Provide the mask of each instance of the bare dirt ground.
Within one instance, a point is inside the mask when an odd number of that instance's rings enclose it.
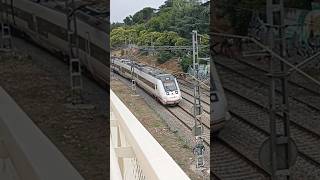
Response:
[[[191,168],[190,164],[194,163],[192,159],[194,159],[194,155],[193,155],[192,151],[185,142],[178,137],[175,133],[171,131],[164,121],[157,114],[145,101],[142,97],[131,96],[130,88],[121,81],[111,80],[111,88],[123,102],[144,126],[162,146],[170,155],[180,166],[188,175],[192,180],[198,180],[203,179],[194,172]]]
[[[133,53],[128,57],[132,56],[135,61],[155,67],[153,66],[155,66],[169,73],[183,73],[182,67],[181,66],[177,58],[173,58],[169,60],[162,64],[159,64],[157,61],[157,57],[155,56],[142,55],[141,53]],[[121,50],[117,50],[119,51],[112,51],[112,55],[115,56],[121,57]],[[125,57],[126,55],[122,56]]]
[[[102,113],[96,109],[88,110],[73,110],[69,109],[64,106],[68,102],[69,84],[58,79],[56,75],[44,69],[33,60],[29,58],[21,58],[4,55],[2,53],[0,61],[0,84],[14,99],[19,105],[42,131],[58,148],[75,167],[85,179],[92,180],[106,180],[109,175],[107,170],[108,168],[109,155],[107,152],[107,134],[106,130],[108,126],[107,117]]]
[[[139,62],[150,65],[151,66],[155,66],[169,73],[182,73],[183,71],[181,66],[177,58],[173,58],[169,60],[162,64],[160,64],[157,62],[157,58],[155,57],[143,55],[137,55],[135,59]]]
[[[178,59],[174,58],[175,59],[171,59],[162,64],[161,63],[158,67],[165,70],[166,71],[172,73],[183,73],[182,67],[181,66],[179,62],[178,63]]]

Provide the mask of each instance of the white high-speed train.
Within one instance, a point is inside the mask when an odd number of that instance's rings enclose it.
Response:
[[[211,126],[211,130],[214,132],[218,132],[224,125],[227,120],[231,117],[228,111],[227,101],[224,92],[223,88],[219,79],[218,73],[217,73],[214,62],[213,61],[210,67],[210,81],[211,85],[210,94],[210,100],[211,120],[210,122]]]
[[[11,27],[37,44],[56,54],[64,56],[68,55],[68,41],[67,22],[65,5],[65,1],[61,0],[41,0],[37,2],[39,0],[10,0],[6,1],[1,1],[0,4],[4,9],[0,13],[3,13],[4,17],[8,14],[8,20]],[[87,6],[82,8],[77,11],[77,24],[79,48],[79,58],[83,66],[97,79],[107,83],[109,78],[109,68],[110,60],[108,28],[108,18],[107,4]],[[76,0],[76,1],[78,5],[85,2]]]
[[[180,89],[177,81],[175,77],[160,70],[141,64],[133,62],[130,60],[124,59],[112,58],[112,63],[111,67],[114,71],[127,78],[131,79],[133,78],[137,84],[151,94],[164,105],[175,105],[179,103],[182,99]]]

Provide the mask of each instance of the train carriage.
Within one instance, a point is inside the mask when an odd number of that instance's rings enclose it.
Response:
[[[65,5],[65,1],[42,1],[38,2],[29,0],[13,0],[11,1],[1,1],[0,4],[2,8],[6,9],[5,11],[1,11],[5,18],[8,12],[8,21],[13,28],[21,33],[40,46],[54,53],[64,56],[68,55],[68,41],[67,22]],[[89,70],[92,75],[97,79],[107,83],[109,78],[109,59],[110,55],[109,48],[109,41],[107,21],[107,9],[102,8],[97,5],[91,6],[77,10],[77,21],[78,37],[77,37],[79,44],[79,58],[82,64],[82,66]]]
[[[210,120],[211,127],[211,131],[216,132],[218,132],[224,125],[227,120],[230,119],[230,115],[227,108],[227,101],[224,92],[223,88],[219,79],[218,73],[217,73],[214,62],[213,61],[210,67],[210,81],[211,85],[210,94],[210,104],[211,122]]]
[[[111,67],[115,71],[121,75],[125,77],[130,79],[134,79],[138,85],[154,96],[158,100],[163,104],[168,105],[175,105],[179,103],[182,99],[180,89],[177,81],[175,77],[162,71],[149,66],[133,62],[129,60],[123,59],[113,58]]]

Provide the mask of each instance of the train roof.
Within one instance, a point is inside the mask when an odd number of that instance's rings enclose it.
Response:
[[[110,13],[108,5],[108,3],[104,2],[101,0],[75,0],[76,7],[77,7],[85,5],[85,6],[77,11],[77,17],[84,22],[102,31],[103,31],[107,32],[110,23],[109,22]],[[40,2],[37,1],[39,0],[29,0],[31,1],[52,9],[56,10],[63,13],[66,13],[66,1],[64,0],[40,0]]]
[[[169,76],[174,76],[163,71],[147,65],[135,62],[130,61],[132,60],[126,59],[116,59],[123,63],[128,64],[126,65],[132,66],[132,62],[134,65],[134,67],[145,73],[157,78]]]

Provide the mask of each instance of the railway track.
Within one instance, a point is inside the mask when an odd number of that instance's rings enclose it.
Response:
[[[169,112],[175,117],[191,131],[192,131],[192,128],[194,124],[193,119],[189,118],[183,118],[187,116],[182,115],[179,111],[173,110],[175,108],[165,107],[168,111]],[[204,136],[203,134],[205,144],[208,146],[210,146],[210,127],[208,127],[205,123],[204,126]]]
[[[190,87],[193,87],[193,84],[190,82],[183,79],[179,79],[177,80],[179,84],[185,87],[189,87],[191,89]],[[202,93],[208,96],[209,98],[210,96],[210,89],[206,87],[202,86],[201,85]]]
[[[268,173],[253,161],[249,159],[237,149],[222,138],[217,137],[212,140],[212,144],[214,148],[211,149],[211,153],[212,161],[215,165],[211,168],[212,170],[212,174],[216,174],[215,175],[217,179],[229,179],[227,180],[240,179],[264,180],[270,177]]]
[[[213,139],[212,145],[216,148],[212,148],[211,153],[212,161],[215,165],[211,169],[211,173],[215,179],[231,180],[242,179],[263,180],[267,179],[269,175],[266,171],[262,169],[255,163],[242,154],[236,149],[228,143],[222,139],[217,137],[217,138]]]
[[[252,147],[251,153],[246,150],[246,156],[258,163],[257,158],[257,150],[261,144],[269,135],[268,111],[267,111],[266,107],[268,101],[264,94],[261,92],[265,85],[259,82],[241,75],[239,71],[226,67],[217,63],[219,67],[220,71],[219,71],[221,79],[223,82],[227,97],[229,101],[229,106],[230,112],[233,116],[232,124],[234,125],[235,119],[240,123],[238,129],[247,129],[247,137],[252,137],[250,138],[245,138],[237,139],[231,135],[232,133],[230,130],[228,135],[221,133],[219,137],[229,137],[231,140],[234,139],[232,144],[239,144],[241,143],[243,148]],[[313,170],[318,173],[311,173],[313,178],[319,178],[320,164],[320,136],[318,131],[312,130],[301,122],[307,122],[303,119],[299,121],[299,117],[294,116],[290,127],[292,136],[298,147],[299,152],[298,161],[295,169],[299,169],[299,171],[292,171],[298,177],[301,172],[310,174]],[[282,123],[281,115],[277,113],[277,121],[279,127]],[[239,132],[233,135],[241,134],[246,132]],[[250,80],[252,84],[248,84],[248,79]],[[254,141],[256,143],[250,143],[250,141]],[[250,139],[254,136],[254,140]],[[240,74],[241,79],[238,77]],[[254,90],[253,87],[257,87]]]
[[[298,73],[293,73],[291,78],[288,83],[296,87],[299,87],[311,93],[318,94],[319,96],[320,92],[320,87],[314,83],[310,83],[310,81],[306,80],[307,79]],[[236,59],[236,60],[247,65],[247,66],[265,73],[269,71],[269,69],[268,64],[259,62],[257,60],[251,59],[249,57],[249,61],[246,61],[240,58]],[[294,59],[293,62],[289,57],[288,61],[290,62],[291,60],[292,64],[296,63]]]
[[[242,150],[246,156],[254,161],[254,162],[259,163],[258,158],[258,151],[261,145],[266,138],[270,135],[268,127],[266,120],[268,118],[267,114],[260,109],[253,109],[253,107],[249,105],[250,103],[243,98],[245,97],[239,98],[239,94],[233,95],[227,89],[227,96],[229,100],[230,104],[236,103],[236,105],[230,106],[230,112],[233,118],[230,123],[232,123],[233,129],[242,129],[237,132],[232,131],[228,131],[228,134],[221,133],[220,135],[228,140],[232,144],[236,144],[237,148]],[[312,175],[319,178],[320,167],[319,154],[319,138],[315,137],[299,128],[294,125],[291,125],[291,136],[295,141],[298,147],[298,160],[297,164],[301,166],[295,168],[309,173],[313,171],[316,173]],[[279,127],[281,120],[277,119],[277,123]],[[308,170],[307,167],[311,167],[309,166],[313,167]],[[236,108],[235,106],[239,107],[241,108]],[[240,107],[246,107],[244,109]],[[232,96],[238,96],[238,100],[237,97]],[[264,124],[265,126],[260,125]],[[295,173],[294,171],[291,172]]]
[[[210,153],[212,158],[211,163],[216,165],[211,168],[211,174],[214,179],[250,179],[254,180],[259,179],[269,179],[269,174],[260,166],[258,160],[254,161],[249,158],[248,159],[246,154],[239,150],[239,146],[236,145],[235,141],[230,140],[230,138],[225,136],[216,136],[212,138],[212,148]],[[190,86],[192,84],[183,80],[179,80],[180,90],[186,94],[192,97],[192,92]],[[205,97],[201,102],[206,105],[210,108],[208,90],[204,89],[204,93]],[[185,99],[191,103],[193,102],[188,99]],[[209,113],[210,109],[209,110],[207,113]],[[189,87],[189,89],[185,88]]]
[[[260,164],[259,158],[259,150],[261,145],[268,136],[268,135],[265,131],[261,131],[255,124],[252,124],[245,119],[241,117],[234,114],[234,112],[231,112],[233,117],[223,130],[219,134],[218,138],[222,139],[227,142],[243,156],[247,161],[252,163],[260,169],[263,169]],[[293,179],[319,179],[319,168],[318,163],[314,163],[312,159],[311,160],[303,154],[299,153],[296,164],[291,171]],[[216,164],[216,159],[212,159],[212,164]],[[215,154],[210,157],[217,156],[217,153],[213,152],[211,153]],[[269,179],[268,177],[264,179]],[[308,175],[308,178],[305,177]],[[256,115],[257,117],[260,115]],[[215,168],[215,166],[212,167]]]
[[[253,64],[253,61],[245,61],[241,59],[233,59],[225,58],[221,59],[217,58],[215,62],[219,65],[229,69],[231,71],[238,72],[239,75],[249,78],[254,81],[259,82],[265,86],[269,86],[268,82],[269,80],[265,74],[269,72],[268,70]],[[289,96],[295,101],[299,103],[303,104],[316,111],[320,111],[320,87],[317,86],[309,87],[311,83],[307,84],[305,83],[305,79],[303,84],[296,82],[290,79],[288,85],[289,83],[288,89],[293,89],[296,91],[290,91]],[[277,88],[278,93],[281,91]],[[294,76],[297,77],[298,75]]]
[[[236,62],[233,66],[234,68],[229,68],[232,64],[228,66],[224,64],[225,65],[218,63],[217,67],[220,71],[218,72],[225,77],[224,79],[229,81],[228,85],[235,86],[232,88],[238,88],[239,90],[244,88],[248,91],[243,91],[246,95],[259,104],[265,108],[269,105],[267,104],[268,100],[268,86],[260,80],[257,80],[258,76],[251,75],[257,78],[254,78],[236,70],[240,68]],[[303,127],[306,131],[310,131],[319,135],[320,124],[319,120],[320,116],[320,109],[313,107],[305,102],[301,102],[291,95],[289,99],[292,119],[298,125]],[[280,92],[278,90],[277,94],[278,98],[280,96]],[[233,83],[237,81],[237,84]],[[308,121],[304,120],[308,118]]]
[[[192,112],[192,108],[194,100],[193,93],[192,95],[191,88],[186,86],[179,82],[180,90],[182,92],[182,96],[183,100],[179,105],[180,107],[185,109],[185,105],[186,106],[190,108],[186,109],[188,114],[189,114],[192,116],[193,116]],[[208,128],[210,128],[210,103],[208,99],[209,98],[206,94],[205,96],[206,97],[201,99],[203,110],[203,116],[202,114],[203,121]]]

